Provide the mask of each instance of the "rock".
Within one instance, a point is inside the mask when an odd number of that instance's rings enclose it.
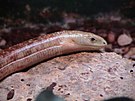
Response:
[[[108,37],[107,38],[109,43],[114,43],[116,39],[116,37],[115,33],[111,31],[111,32],[108,33]]]
[[[131,49],[127,52],[128,53],[124,55],[124,57],[129,58],[131,58],[135,60],[135,47],[134,47],[130,48]]]
[[[114,51],[112,45],[113,44],[109,44],[105,47],[105,51],[109,52],[113,52]]]
[[[26,72],[22,72],[16,73],[8,77],[0,83],[0,99],[1,101],[5,101],[7,100],[7,96],[9,96],[9,92],[11,92],[14,88],[14,92],[8,101],[28,101],[29,98],[32,101],[33,101],[42,90],[50,87],[53,86],[53,93],[58,96],[64,98],[64,100],[69,101],[99,101],[104,99],[108,99],[113,97],[124,96],[135,99],[135,61],[132,61],[125,58],[123,58],[115,53],[112,52],[108,53],[89,53],[83,52],[81,53],[58,57],[41,63],[34,67],[30,69]]]
[[[117,41],[120,46],[122,46],[129,45],[133,40],[130,35],[129,37],[127,34],[121,34],[118,38],[118,40]]]
[[[121,54],[125,54],[129,51],[129,47],[124,47],[120,48],[115,48],[113,49],[115,53]]]
[[[5,40],[0,38],[0,46],[5,46],[6,45],[6,41]]]

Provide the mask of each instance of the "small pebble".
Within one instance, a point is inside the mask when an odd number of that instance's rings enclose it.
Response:
[[[129,51],[129,47],[124,47],[120,48],[114,48],[114,52],[118,53],[119,54],[125,54]]]
[[[0,42],[0,46],[5,46],[6,45],[6,41],[3,39],[1,39]]]
[[[121,34],[118,38],[118,40],[117,41],[120,46],[123,46],[131,44],[131,43],[133,40],[131,37],[126,34]]]
[[[114,43],[116,39],[116,37],[115,33],[111,31],[110,33],[109,31],[107,38],[109,43]]]
[[[123,52],[121,48],[115,48],[114,51],[115,52],[119,54],[123,54]]]
[[[129,58],[133,58],[135,55],[135,47],[134,47],[130,48],[131,49],[127,52],[128,53],[124,55],[124,57]]]

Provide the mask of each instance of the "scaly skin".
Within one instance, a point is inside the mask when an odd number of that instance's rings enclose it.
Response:
[[[0,51],[0,81],[2,80],[9,75],[15,72],[28,68],[28,67],[47,59],[64,54],[81,51],[98,50],[106,46],[107,44],[107,43],[104,39],[99,36],[93,34],[89,32],[75,31],[61,31],[59,32],[58,32],[46,35],[42,35],[37,38],[29,40],[11,47],[2,51]]]

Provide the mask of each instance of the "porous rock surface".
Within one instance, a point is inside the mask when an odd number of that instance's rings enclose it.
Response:
[[[39,93],[44,89],[55,83],[57,85],[55,85],[53,90],[54,94],[59,96],[63,98],[67,101],[98,101],[109,98],[119,96],[124,96],[129,97],[135,99],[135,61],[133,61],[123,58],[115,53],[96,53],[81,52],[83,53],[69,54],[71,55],[57,57],[41,63],[28,70],[27,72],[22,72],[16,73],[8,77],[0,83],[0,101],[13,101],[34,101],[34,100]]]

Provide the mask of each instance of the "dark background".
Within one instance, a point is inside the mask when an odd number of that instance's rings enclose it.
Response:
[[[130,18],[134,18],[135,16],[135,0],[0,0],[0,18],[2,21],[3,17],[5,18],[10,18],[14,19],[19,18],[27,19],[30,21],[39,22],[43,20],[41,16],[39,16],[39,13],[43,8],[48,7],[49,7],[50,12],[52,12],[55,16],[56,14],[55,18],[57,21],[56,17],[60,17],[58,15],[62,12],[71,12],[80,14],[83,16],[88,16],[90,17],[98,13],[104,12],[119,11],[120,14],[125,17]],[[30,7],[30,11],[27,11],[26,6],[27,5],[31,6]]]

